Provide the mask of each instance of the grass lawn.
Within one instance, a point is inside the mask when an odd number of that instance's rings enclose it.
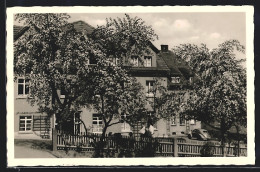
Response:
[[[20,146],[27,147],[27,148],[39,150],[48,152],[55,156],[59,158],[88,158],[92,157],[92,152],[77,152],[73,150],[63,151],[65,150],[52,151],[52,141],[50,140],[38,140],[20,139],[16,139],[15,138],[14,143],[16,146]]]
[[[29,148],[34,149],[45,151],[52,151],[52,141],[50,140],[38,140],[20,139],[16,139],[15,138],[14,143],[16,146],[21,146]]]
[[[93,153],[91,152],[79,152],[72,150],[65,151],[63,150],[56,150],[58,151],[53,151],[52,154],[57,157],[62,158],[91,158]]]

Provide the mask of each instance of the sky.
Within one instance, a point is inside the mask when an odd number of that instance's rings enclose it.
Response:
[[[169,45],[169,49],[171,49],[175,46],[185,43],[191,43],[198,44],[205,43],[209,49],[215,48],[221,43],[227,40],[231,39],[235,39],[239,40],[242,45],[246,46],[246,18],[245,13],[241,12],[223,12],[219,13],[215,12],[194,12],[190,13],[187,12],[183,13],[127,13],[132,17],[136,16],[140,18],[144,21],[146,25],[151,25],[155,32],[160,38],[152,43],[159,49],[161,44]],[[124,17],[124,13],[68,13],[72,17],[68,20],[72,22],[75,21],[82,20],[95,27],[98,25],[102,25],[106,23],[105,19],[110,17],[113,18],[120,17],[120,18]]]
[[[237,39],[242,45],[246,46],[246,14],[243,12],[172,12],[170,13],[166,12],[146,13],[127,13],[132,17],[136,16],[140,18],[144,21],[146,25],[152,26],[159,39],[152,42],[160,51],[160,44],[168,45],[170,50],[175,46],[186,43],[193,43],[198,45],[202,43],[206,44],[209,49],[217,48],[217,46],[227,40],[233,39]],[[95,27],[98,25],[104,25],[106,22],[106,18],[115,18],[119,17],[121,18],[125,16],[124,13],[68,13],[71,17],[68,22],[72,22],[81,20]],[[245,58],[245,54],[236,53],[238,59]],[[13,24],[19,24],[16,20]]]

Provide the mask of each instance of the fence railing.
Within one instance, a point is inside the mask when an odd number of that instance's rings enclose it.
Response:
[[[201,150],[206,142],[204,141],[191,140],[182,138],[158,138],[132,137],[124,136],[106,135],[103,140],[106,144],[104,148],[106,149],[117,150],[120,148],[123,148],[129,150],[136,150],[141,149],[145,147],[151,143],[156,143],[155,152],[155,156],[172,157],[197,157],[201,156]],[[72,150],[79,149],[83,151],[94,151],[95,144],[101,140],[101,135],[97,134],[81,133],[77,135],[73,135],[65,134],[57,130],[53,130],[53,150],[57,150],[72,149]],[[227,145],[224,147],[221,146],[219,142],[212,141],[211,145],[213,152],[213,156],[217,157],[228,156],[230,157],[235,156],[247,156],[247,150],[246,145],[240,145],[238,150],[238,147],[234,145]]]

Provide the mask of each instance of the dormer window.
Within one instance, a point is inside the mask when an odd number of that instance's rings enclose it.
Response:
[[[171,77],[171,82],[174,83],[180,83],[180,77]]]
[[[144,66],[147,67],[151,67],[152,65],[152,57],[150,56],[145,56],[144,59]]]
[[[132,56],[131,58],[131,62],[132,66],[137,67],[138,67],[138,57],[136,56]]]

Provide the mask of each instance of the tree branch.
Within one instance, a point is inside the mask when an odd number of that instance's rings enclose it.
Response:
[[[108,127],[112,126],[113,125],[121,123],[120,121],[116,122],[115,122],[108,125]]]

